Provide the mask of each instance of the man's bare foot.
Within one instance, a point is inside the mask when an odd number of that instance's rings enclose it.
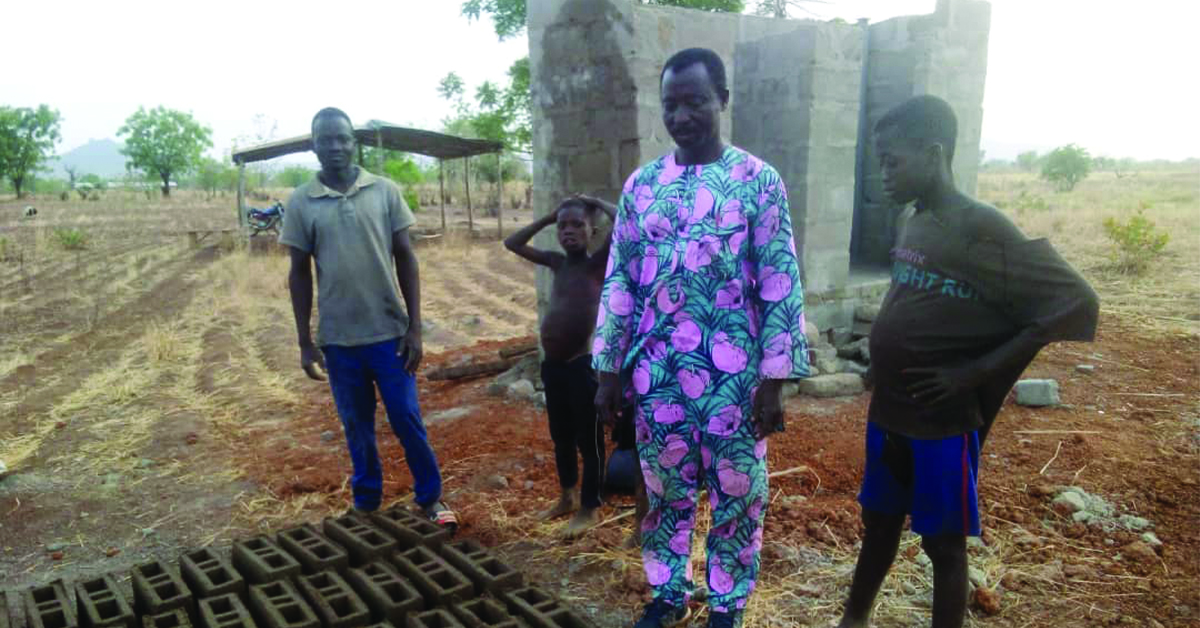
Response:
[[[576,538],[599,523],[598,508],[594,508],[583,507],[572,518],[566,527],[565,534],[566,538]]]
[[[544,521],[552,520],[576,511],[579,507],[578,493],[573,489],[565,489],[562,494],[559,501],[553,506],[539,515],[539,518]]]
[[[836,626],[836,628],[868,628],[868,621],[856,621],[843,617],[840,622]]]

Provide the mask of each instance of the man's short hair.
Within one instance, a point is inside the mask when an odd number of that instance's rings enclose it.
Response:
[[[578,208],[583,212],[585,219],[590,222],[594,222],[595,218],[595,210],[592,206],[580,199],[574,198],[569,198],[562,201],[556,209],[555,212],[569,207]]]
[[[703,64],[712,83],[719,95],[728,92],[726,81],[726,71],[724,63],[718,54],[712,50],[704,48],[689,48],[680,51],[671,56],[664,65],[660,74],[660,84],[668,69],[678,73],[697,63]]]
[[[876,124],[874,129],[877,134],[889,128],[897,128],[907,140],[918,142],[922,147],[936,143],[942,146],[947,163],[952,162],[957,138],[957,118],[949,103],[938,97],[930,95],[922,95],[910,99],[888,111]]]
[[[335,107],[326,107],[317,112],[312,119],[311,127],[311,131],[315,136],[315,131],[317,122],[324,118],[339,117],[345,120],[353,131],[353,125],[351,119],[345,112]]]

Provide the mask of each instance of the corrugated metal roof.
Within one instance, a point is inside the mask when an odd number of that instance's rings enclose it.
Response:
[[[377,146],[380,141],[385,149],[421,154],[441,159],[461,158],[475,155],[498,152],[503,149],[503,144],[488,140],[471,139],[429,131],[404,127],[372,119],[366,124],[355,127],[355,137],[360,144],[371,147]],[[248,163],[267,160],[282,156],[311,150],[311,133],[301,136],[270,142],[236,151],[231,155],[234,163]]]

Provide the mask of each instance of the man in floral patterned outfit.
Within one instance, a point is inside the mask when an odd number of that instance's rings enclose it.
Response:
[[[642,526],[644,567],[655,596],[634,628],[676,626],[688,617],[687,598],[692,590],[690,552],[699,490],[707,489],[714,523],[707,540],[709,626],[738,626],[746,602],[755,588],[767,501],[766,437],[783,429],[782,383],[808,375],[802,292],[785,188],[775,169],[752,155],[721,142],[720,114],[728,102],[724,65],[710,49],[688,49],[675,54],[663,68],[661,90],[664,123],[677,149],[632,173],[621,196],[593,347],[594,365],[601,379],[596,403],[602,419],[609,423],[620,407],[621,381],[630,382],[637,395],[636,425],[639,451],[651,507]]]

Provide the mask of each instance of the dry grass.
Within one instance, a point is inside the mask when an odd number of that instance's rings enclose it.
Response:
[[[1093,284],[1102,299],[1102,311],[1158,328],[1200,332],[1200,197],[1200,171],[1148,171],[1118,179],[1113,173],[1095,173],[1071,192],[1060,193],[1030,173],[982,173],[979,178],[978,196],[1002,209],[1030,237],[1047,237]],[[1140,276],[1121,272],[1113,261],[1114,244],[1106,237],[1102,222],[1110,216],[1125,221],[1143,206],[1147,217],[1171,236],[1163,255]]]

